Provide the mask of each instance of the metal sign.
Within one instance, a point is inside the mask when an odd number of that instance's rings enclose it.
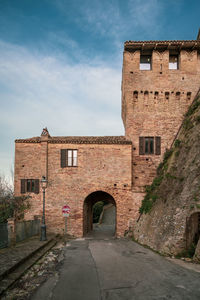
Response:
[[[65,217],[69,217],[70,209],[71,208],[67,205],[64,205],[62,209],[63,216]]]

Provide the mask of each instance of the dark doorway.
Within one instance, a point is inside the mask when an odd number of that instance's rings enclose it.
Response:
[[[186,249],[191,251],[193,249],[194,252],[197,245],[200,235],[200,212],[197,212],[193,214],[187,219],[186,230]]]
[[[103,191],[97,191],[92,193],[87,196],[84,202],[83,213],[83,236],[103,237],[105,236],[110,237],[115,235],[116,227],[116,204],[114,198],[109,194]]]

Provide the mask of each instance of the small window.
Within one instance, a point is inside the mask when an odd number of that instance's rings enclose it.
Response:
[[[21,179],[21,193],[39,193],[39,179]]]
[[[169,69],[174,70],[175,70],[179,68],[178,63],[178,55],[169,55]]]
[[[69,167],[74,166],[72,167],[77,166],[77,150],[67,150],[67,166],[71,166]]]
[[[140,55],[140,70],[151,70],[151,55]]]
[[[139,137],[139,154],[142,155],[153,155],[151,154],[160,155],[161,153],[161,137]]]
[[[62,169],[64,167],[77,167],[78,163],[78,159],[77,154],[78,150],[76,149],[61,149],[61,165]]]
[[[145,137],[145,154],[153,154],[154,152],[154,138],[152,137]]]
[[[187,92],[187,100],[191,100],[191,92]]]
[[[180,100],[180,92],[176,92],[176,100]]]

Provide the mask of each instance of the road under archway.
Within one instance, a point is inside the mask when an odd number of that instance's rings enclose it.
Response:
[[[97,238],[100,237],[108,237],[115,236],[116,226],[116,203],[114,199],[109,193],[102,191],[96,191],[90,194],[85,198],[83,210],[83,236],[93,236]],[[102,213],[99,220],[99,223],[93,223],[93,209],[94,205],[98,202],[103,202],[104,204]]]

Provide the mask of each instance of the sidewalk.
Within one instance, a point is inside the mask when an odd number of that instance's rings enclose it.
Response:
[[[18,243],[14,246],[9,248],[0,249],[0,294],[8,287],[12,284],[29,268],[46,252],[52,247],[56,244],[55,236],[48,236],[48,241],[40,241],[39,236],[35,236]]]

